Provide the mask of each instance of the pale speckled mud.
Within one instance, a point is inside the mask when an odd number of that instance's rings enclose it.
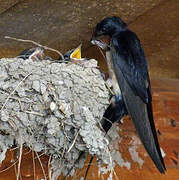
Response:
[[[109,103],[109,93],[106,87],[101,73],[97,68],[97,61],[93,60],[85,61],[79,64],[75,64],[55,63],[51,61],[36,61],[13,58],[11,59],[0,59],[0,74],[1,122],[1,134],[4,134],[1,143],[1,147],[2,151],[1,156],[1,161],[4,159],[7,148],[13,146],[13,140],[15,140],[15,144],[19,145],[22,139],[24,145],[33,149],[38,152],[42,152],[53,155],[53,163],[54,165],[56,160],[59,167],[60,164],[65,164],[60,173],[66,174],[70,168],[74,166],[73,163],[78,157],[81,151],[85,151],[98,156],[101,160],[104,157],[108,142],[99,126],[99,122],[101,119],[105,110]],[[76,164],[74,168],[83,167],[85,157],[83,157],[79,164]],[[78,135],[75,141],[76,134]],[[73,174],[74,170],[71,171]]]

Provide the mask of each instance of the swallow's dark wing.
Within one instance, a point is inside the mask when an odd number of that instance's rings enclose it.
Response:
[[[135,34],[129,31],[123,32],[112,38],[111,43],[111,52],[112,60],[114,65],[114,69],[122,94],[125,105],[128,112],[131,117],[132,121],[141,140],[145,148],[157,167],[161,173],[164,173],[165,167],[161,153],[158,141],[155,127],[153,118],[151,100],[150,83],[148,73],[147,65],[143,51],[139,41]]]
[[[147,103],[147,102],[151,100],[151,96],[150,92],[149,95],[146,89],[149,87],[150,89],[150,82],[148,74],[148,69],[147,64],[144,53],[139,40],[135,34],[136,33],[134,33],[130,31],[123,31],[125,32],[121,32],[119,36],[114,37],[112,40],[112,46],[115,50],[115,56],[119,56],[116,58],[119,59],[120,57],[120,62],[119,60],[117,61],[115,60],[116,63],[120,63],[120,67],[123,74],[129,85],[133,90],[136,95],[141,97],[142,100]]]

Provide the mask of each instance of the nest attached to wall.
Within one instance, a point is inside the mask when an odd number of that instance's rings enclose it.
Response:
[[[4,161],[6,150],[16,143],[16,146],[24,145],[37,152],[43,152],[48,155],[52,155],[51,167],[53,172],[52,179],[56,179],[62,172],[65,176],[71,168],[71,174],[73,174],[76,168],[83,168],[85,157],[74,165],[74,163],[78,158],[81,152],[85,151],[105,161],[108,159],[108,140],[104,137],[104,133],[100,126],[100,122],[106,109],[109,104],[109,92],[105,85],[105,82],[101,73],[98,68],[96,60],[85,60],[80,63],[57,63],[53,61],[44,60],[40,61],[24,60],[20,58],[16,58],[6,59],[4,58],[0,60],[0,106],[1,110],[0,119],[0,146],[1,150],[0,157],[0,162]]]

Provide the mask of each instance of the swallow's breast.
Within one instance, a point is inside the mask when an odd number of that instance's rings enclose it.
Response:
[[[106,51],[106,59],[108,67],[108,70],[109,76],[112,81],[113,90],[116,96],[117,95],[121,95],[121,91],[114,71],[113,63],[112,63],[110,51]]]

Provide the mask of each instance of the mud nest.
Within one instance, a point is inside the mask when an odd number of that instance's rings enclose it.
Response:
[[[79,155],[82,151],[88,152],[93,155],[97,155],[97,157],[105,161],[109,155],[107,150],[108,140],[104,137],[104,133],[100,126],[100,122],[107,106],[109,105],[109,92],[105,85],[105,82],[101,73],[98,68],[96,60],[85,60],[81,63],[56,63],[48,60],[38,61],[33,61],[29,59],[25,60],[18,58],[6,59],[4,58],[0,60],[0,106],[1,110],[0,119],[0,147],[1,151],[0,156],[0,163],[4,160],[7,149],[14,145],[19,146],[22,144],[37,152],[43,152],[48,155],[52,155],[52,169],[54,173],[53,179],[62,173],[66,175],[69,170],[73,167],[70,174],[73,174],[76,168],[82,168],[84,163],[85,157],[74,165],[74,162],[78,159]]]

